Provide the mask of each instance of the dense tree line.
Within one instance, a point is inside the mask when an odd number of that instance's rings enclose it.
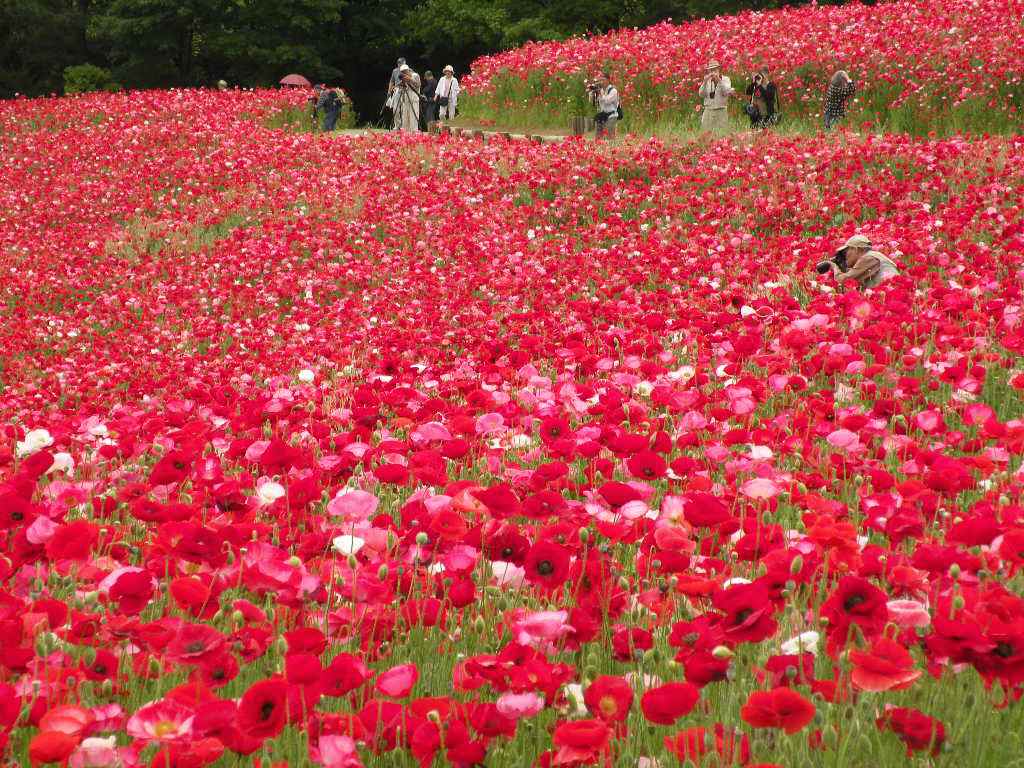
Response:
[[[560,38],[579,33],[726,13],[746,8],[769,8],[788,3],[784,0],[0,0],[0,97],[61,93],[67,68],[87,64],[108,70],[111,83],[133,88],[208,85],[221,78],[238,85],[271,85],[288,72],[300,72],[315,80],[339,82],[351,91],[365,118],[372,118],[384,83],[397,55],[406,55],[414,66],[439,68],[448,62],[463,70],[478,55],[535,40]]]

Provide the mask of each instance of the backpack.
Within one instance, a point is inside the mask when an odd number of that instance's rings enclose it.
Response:
[[[321,107],[327,111],[331,111],[337,107],[338,101],[338,94],[332,90],[325,93],[321,98]]]

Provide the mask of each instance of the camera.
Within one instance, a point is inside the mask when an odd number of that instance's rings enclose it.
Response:
[[[846,272],[848,269],[845,253],[838,253],[831,259],[818,263],[815,268],[818,274],[824,274],[830,271],[831,267],[830,265],[834,263],[838,267],[841,272]]]

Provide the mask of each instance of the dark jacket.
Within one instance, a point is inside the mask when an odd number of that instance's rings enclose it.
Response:
[[[770,81],[765,84],[756,84],[752,82],[746,89],[746,95],[752,98],[756,97],[764,101],[767,111],[763,117],[766,119],[772,117],[775,113],[777,109],[777,89],[774,83]]]

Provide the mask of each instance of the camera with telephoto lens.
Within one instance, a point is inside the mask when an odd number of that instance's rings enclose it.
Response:
[[[848,269],[845,253],[838,253],[831,259],[818,263],[815,268],[818,274],[824,274],[831,270],[831,265],[833,263],[838,267],[841,272],[846,272]]]

